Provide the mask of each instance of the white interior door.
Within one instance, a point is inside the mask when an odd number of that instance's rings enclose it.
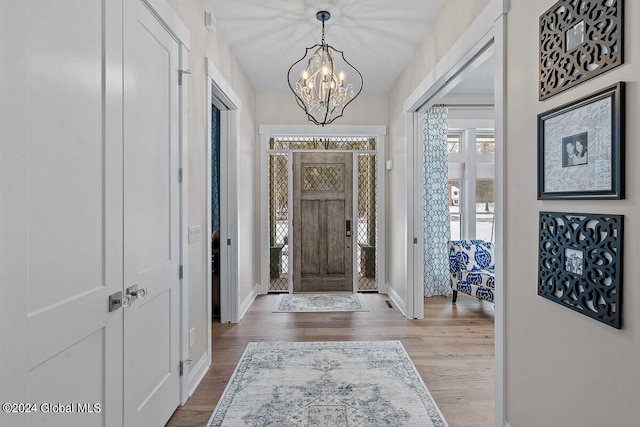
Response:
[[[124,285],[126,290],[134,286],[146,292],[146,297],[137,299],[125,310],[124,329],[124,424],[139,427],[164,425],[179,403],[179,232],[179,114],[178,93],[179,45],[141,1],[125,1],[124,44]]]
[[[16,413],[0,412],[0,426],[117,426],[122,424],[122,310],[108,311],[108,296],[122,289],[122,143],[121,63],[122,9],[119,1],[64,1],[22,1],[3,4],[2,39],[11,42],[10,61],[0,61],[16,71],[8,93],[3,91],[2,128],[0,227],[2,244],[0,283],[3,306],[0,327],[2,334],[0,401],[29,404],[15,407]],[[11,115],[6,117],[5,102],[11,103]]]

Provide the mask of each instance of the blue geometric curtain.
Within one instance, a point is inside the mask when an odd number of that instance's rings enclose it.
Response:
[[[441,106],[434,106],[427,111],[424,118],[424,282],[424,295],[428,297],[436,295],[448,295],[452,293],[449,283],[449,265],[447,243],[450,239],[450,227],[448,193],[448,167],[447,158],[448,108]]]

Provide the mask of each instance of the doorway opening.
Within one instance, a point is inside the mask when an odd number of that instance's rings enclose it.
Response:
[[[220,320],[220,270],[221,266],[220,259],[220,147],[220,111],[214,104],[211,107],[211,229],[212,231],[211,242],[212,308],[212,318]]]
[[[268,270],[268,292],[292,292],[294,288],[294,261],[296,256],[303,257],[294,250],[293,208],[294,204],[293,161],[295,153],[351,153],[352,186],[353,200],[350,207],[353,213],[353,220],[345,225],[345,233],[352,234],[353,254],[351,258],[353,291],[379,291],[380,267],[378,261],[380,257],[380,234],[379,181],[378,138],[369,136],[329,136],[325,137],[309,136],[273,136],[268,139],[267,156],[268,179],[267,186]]]
[[[494,395],[495,409],[495,425],[505,425],[504,405],[505,401],[504,378],[504,276],[502,239],[504,228],[504,142],[505,126],[504,118],[505,70],[505,15],[509,8],[504,2],[492,1],[487,13],[480,16],[465,33],[469,35],[469,41],[456,46],[448,52],[450,58],[443,62],[441,72],[437,67],[424,81],[422,85],[406,100],[404,105],[411,128],[410,135],[407,141],[407,152],[414,154],[415,161],[407,164],[411,175],[419,177],[421,166],[417,159],[422,159],[417,121],[422,113],[436,104],[445,104],[449,107],[473,104],[473,119],[477,119],[480,105],[491,106],[493,126],[475,126],[476,132],[490,130],[493,148],[493,162],[484,162],[476,157],[476,173],[467,174],[468,179],[476,180],[476,191],[466,191],[467,199],[473,196],[475,200],[465,200],[465,194],[459,193],[457,197],[458,203],[465,203],[468,209],[479,209],[485,217],[490,216],[491,222],[488,238],[495,241],[495,290],[494,294],[495,368],[495,391]],[[421,239],[413,240],[420,243],[413,247],[408,276],[413,292],[408,292],[408,309],[407,317],[424,318],[424,290],[423,286],[424,268],[424,250]],[[494,87],[489,100],[472,102],[468,100],[460,102],[459,94],[451,93],[454,88],[460,89],[460,84],[489,58],[493,58],[492,66],[488,67]],[[422,192],[420,187],[407,186],[412,207],[407,218],[411,233],[415,236],[423,230]],[[493,206],[477,206],[476,201],[483,198],[477,196],[478,182],[485,186]],[[472,217],[468,216],[466,236],[473,235],[470,228],[481,226],[477,221],[470,222]],[[469,78],[468,85],[474,88],[478,85]],[[459,223],[460,231],[464,233],[464,223]],[[483,156],[488,153],[477,153],[477,146],[475,156]],[[450,207],[454,207],[455,203],[452,196]],[[460,192],[465,189],[455,185]],[[493,163],[492,167],[482,163]],[[456,210],[450,208],[450,214]]]

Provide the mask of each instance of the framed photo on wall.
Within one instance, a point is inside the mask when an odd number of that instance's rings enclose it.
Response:
[[[538,199],[624,199],[624,102],[625,82],[620,82],[580,99],[545,112],[538,115]]]
[[[591,1],[559,0],[539,18],[540,36],[539,99],[543,100],[618,66],[624,62],[623,53],[623,0]]]
[[[540,212],[539,237],[539,250],[538,295],[617,329],[621,329],[623,254],[623,215],[579,213]]]

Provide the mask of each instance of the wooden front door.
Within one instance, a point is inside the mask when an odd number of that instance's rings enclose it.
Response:
[[[293,172],[294,190],[293,201],[294,215],[293,219],[294,235],[294,267],[293,288],[294,292],[353,291],[352,276],[353,261],[352,242],[353,227],[352,214],[352,153],[294,153],[294,168]]]

